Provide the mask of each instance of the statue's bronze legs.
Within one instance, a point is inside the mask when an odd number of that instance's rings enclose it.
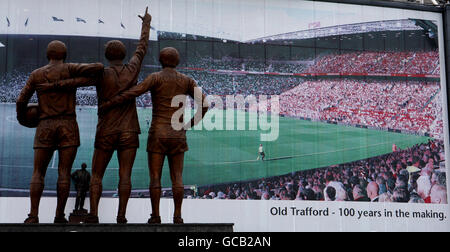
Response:
[[[174,213],[174,222],[182,223],[181,215],[181,211],[182,203],[184,195],[184,189],[182,179],[183,165],[184,157],[184,153],[180,153],[173,155],[168,155],[169,166],[172,183],[172,189],[175,208]],[[148,159],[150,174],[150,193],[152,208],[152,217],[158,218],[160,216],[159,209],[161,193],[161,178],[165,155],[158,153],[154,153],[148,152]]]
[[[58,165],[58,170],[57,193],[57,205],[55,217],[55,224],[60,222],[64,223],[68,221],[64,217],[64,212],[69,195],[70,191],[71,173],[72,166],[77,153],[77,147],[66,147],[68,148],[63,148],[58,151],[59,160]]]
[[[77,151],[77,147],[69,147],[67,148],[63,148],[59,150],[58,178],[57,187],[57,206],[55,216],[55,222],[66,222],[64,216],[64,212],[70,190],[70,173]],[[44,180],[47,168],[53,156],[54,150],[43,148],[41,149],[35,149],[34,154],[34,170],[30,185],[30,195],[31,207],[29,216],[28,222],[33,218],[37,218],[39,211],[40,198],[44,189]]]
[[[90,215],[98,218],[98,207],[99,203],[102,193],[102,180],[108,164],[110,161],[113,154],[113,150],[109,151],[105,151],[101,149],[95,148],[92,164],[92,175],[90,183]]]
[[[30,185],[30,195],[31,207],[29,216],[32,218],[38,216],[40,200],[44,189],[44,180],[46,173],[48,165],[50,162],[54,151],[51,149],[34,149],[34,169]]]
[[[161,180],[162,170],[164,162],[165,157],[163,154],[155,153],[148,152],[148,161],[150,177],[150,193],[152,212],[152,216],[156,217],[160,217],[159,208],[161,192]]]
[[[119,183],[118,187],[119,197],[119,208],[117,218],[118,222],[122,223],[127,222],[125,218],[127,205],[131,192],[131,173],[137,150],[135,147],[130,149],[122,150],[118,150],[119,172]],[[109,163],[114,152],[114,150],[110,150],[106,151],[101,149],[96,148],[94,152],[92,171],[92,176],[90,184],[90,215],[94,217],[98,217],[98,209],[99,203],[102,193],[102,180],[108,164]]]
[[[174,222],[179,222],[179,219],[181,219],[181,211],[182,203],[184,196],[184,188],[182,178],[184,158],[184,153],[180,153],[168,156],[168,159],[172,184],[173,199],[175,207],[174,212]]]
[[[137,150],[136,148],[130,148],[132,149],[120,150],[118,151],[119,171],[119,183],[118,187],[119,199],[119,207],[117,217],[117,221],[122,223],[125,222],[126,224],[125,214],[126,216],[126,210],[129,198],[131,194],[131,190],[132,186],[131,181],[131,174]]]

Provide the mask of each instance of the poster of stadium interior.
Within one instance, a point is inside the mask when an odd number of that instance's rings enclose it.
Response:
[[[288,0],[277,1],[235,0],[208,1],[204,0],[138,1],[117,0],[113,1],[57,1],[7,0],[1,3],[0,20],[0,197],[27,197],[33,166],[33,142],[35,130],[20,126],[16,120],[15,102],[31,71],[46,64],[45,50],[48,43],[56,39],[65,42],[68,48],[67,62],[107,62],[104,58],[104,44],[111,39],[119,39],[125,43],[129,57],[136,48],[140,30],[138,15],[147,5],[153,18],[148,51],[138,81],[161,69],[158,59],[160,49],[170,46],[178,49],[182,58],[177,70],[194,79],[211,100],[211,109],[200,125],[187,132],[189,150],[186,154],[183,176],[186,199],[321,201],[354,201],[391,202],[447,204],[446,168],[448,133],[445,86],[442,82],[442,17],[436,13],[314,1]],[[73,167],[74,171],[86,162],[90,171],[97,120],[97,99],[95,87],[84,87],[77,90],[77,118],[80,129],[81,143]],[[142,147],[138,151],[132,174],[133,198],[148,198],[149,180],[146,149]],[[152,110],[151,96],[147,93],[137,99],[138,112],[142,133],[140,137],[141,147],[146,145]],[[104,197],[117,197],[118,162],[115,154],[103,179]],[[55,196],[58,157],[56,151],[46,173],[44,196]],[[163,197],[171,198],[170,173],[166,162],[163,171]],[[232,103],[234,100],[244,99],[244,104]]]

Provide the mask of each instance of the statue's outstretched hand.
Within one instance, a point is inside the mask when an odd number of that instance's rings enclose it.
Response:
[[[146,9],[145,13],[143,17],[140,15],[138,15],[139,19],[140,17],[144,23],[146,22],[150,23],[152,19],[152,17],[148,12],[148,7],[146,7]]]

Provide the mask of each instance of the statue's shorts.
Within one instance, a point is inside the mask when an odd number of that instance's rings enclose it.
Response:
[[[56,149],[71,147],[76,147],[80,146],[80,140],[78,124],[77,125],[76,117],[68,116],[62,116],[64,117],[50,118],[41,120],[38,125],[36,131],[34,142],[34,148],[37,149],[41,148]]]
[[[124,132],[122,133],[117,134],[102,136],[96,136],[95,143],[95,148],[97,149],[101,149],[106,151],[117,150],[124,150],[128,149],[139,148],[139,134],[135,132]]]
[[[172,155],[185,152],[188,151],[188,144],[187,146],[186,138],[161,138],[157,137],[149,136],[147,146],[147,152],[152,153],[160,153],[166,155]]]

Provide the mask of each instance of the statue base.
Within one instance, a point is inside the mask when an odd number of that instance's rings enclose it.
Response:
[[[233,224],[227,223],[214,224],[196,223],[189,223],[185,224],[0,224],[0,232],[233,232]]]
[[[85,223],[85,220],[88,216],[88,212],[86,209],[83,209],[79,210],[75,210],[70,214],[69,219],[69,223],[72,224],[76,224]]]

